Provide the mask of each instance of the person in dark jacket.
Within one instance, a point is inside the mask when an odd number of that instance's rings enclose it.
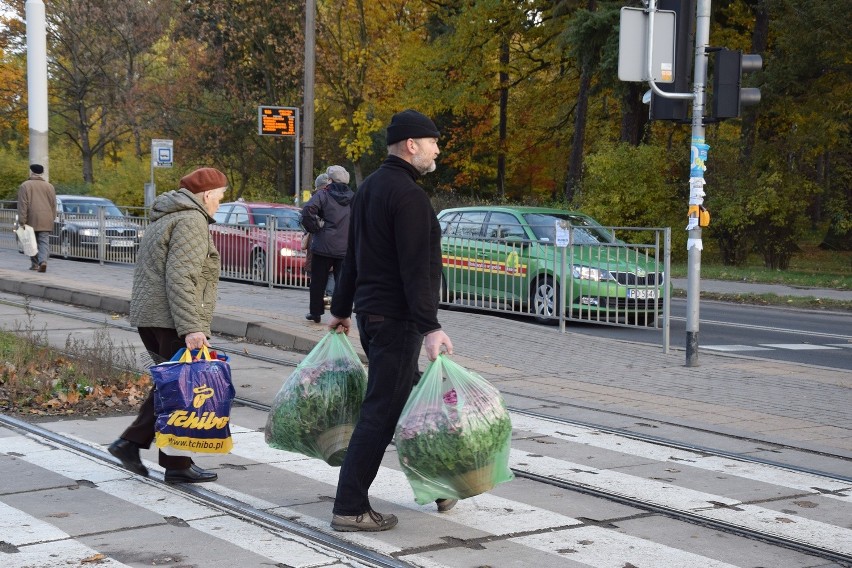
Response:
[[[28,225],[32,227],[36,237],[38,248],[37,255],[30,257],[31,264],[29,269],[41,272],[46,272],[49,255],[49,237],[54,228],[54,222],[56,215],[56,195],[54,186],[43,178],[44,168],[41,164],[31,164],[30,168],[31,174],[28,180],[22,183],[17,193],[18,222],[22,227]]]
[[[139,336],[155,363],[168,360],[181,348],[198,349],[207,344],[216,303],[220,266],[220,257],[208,229],[227,189],[227,179],[224,173],[214,168],[199,168],[180,180],[180,189],[159,195],[152,205],[149,225],[140,244],[133,280],[130,307],[130,323],[138,328]],[[142,405],[136,419],[108,449],[127,469],[146,477],[149,472],[140,459],[140,448],[148,448],[154,440],[156,416],[152,389]],[[165,468],[164,480],[168,483],[197,483],[217,480],[217,473],[198,468],[189,457],[165,454],[161,449],[158,463]]]
[[[307,276],[310,277],[312,268],[311,266],[312,254],[310,249],[311,233],[306,231],[303,235],[302,240],[302,250],[306,253],[304,265],[304,270]],[[311,195],[315,194],[319,190],[323,189],[331,183],[327,173],[321,173],[315,180],[315,184],[314,189]]]
[[[435,360],[443,348],[450,355],[454,347],[437,320],[441,271],[440,227],[428,196],[416,182],[419,176],[435,170],[440,132],[429,118],[413,109],[394,114],[387,130],[388,156],[379,168],[360,185],[353,201],[349,240],[343,267],[332,299],[330,329],[348,333],[354,304],[361,344],[368,358],[368,383],[365,399],[341,468],[331,526],[336,531],[384,531],[397,525],[397,516],[375,512],[369,502],[368,491],[377,474],[385,451],[391,440],[403,408],[419,375],[417,365],[423,343],[429,360]],[[447,511],[455,504],[455,500],[438,500],[439,512]]]
[[[319,323],[325,310],[324,300],[330,269],[336,277],[340,274],[342,262],[347,250],[351,204],[354,194],[348,185],[350,177],[346,169],[340,166],[334,165],[328,167],[326,172],[330,183],[323,188],[317,190],[302,210],[302,225],[311,235],[310,241],[311,261],[311,278],[309,296],[309,311],[305,316],[307,320]]]

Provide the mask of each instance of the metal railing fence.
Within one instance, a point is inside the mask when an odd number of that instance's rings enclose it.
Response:
[[[603,243],[577,242],[574,230],[569,230],[569,246],[561,247],[549,240],[455,236],[445,236],[442,240],[443,267],[440,300],[442,306],[469,306],[477,309],[530,317],[541,323],[558,324],[563,332],[567,322],[584,322],[605,325],[661,329],[664,352],[669,349],[670,277],[670,228],[602,227],[613,236],[612,241]],[[277,229],[275,216],[270,216],[264,225],[216,223],[209,228],[221,258],[221,277],[273,287],[309,288],[309,277],[305,270],[306,253],[301,250],[301,232]],[[95,260],[102,262],[135,263],[138,242],[149,222],[146,212],[140,208],[140,215],[126,215],[120,218],[106,216],[102,207],[95,215],[58,216],[51,240],[51,254],[62,257]],[[15,202],[0,202],[0,248],[19,249],[13,230],[16,220]],[[68,226],[75,223],[88,233],[71,239]]]
[[[441,288],[441,303],[446,306],[463,305],[485,310],[531,317],[540,322],[558,324],[563,332],[566,321],[579,321],[607,325],[656,328],[663,331],[664,350],[668,350],[670,283],[670,228],[604,227],[614,237],[612,242],[598,243],[577,241],[575,232],[569,228],[569,246],[559,247],[551,240],[531,240],[514,237],[444,236],[442,242],[443,270]],[[507,234],[523,233],[520,229]]]

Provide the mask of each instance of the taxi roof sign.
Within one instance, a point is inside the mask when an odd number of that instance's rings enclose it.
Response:
[[[258,134],[262,135],[279,136],[296,136],[297,132],[297,119],[298,113],[296,108],[292,107],[262,106],[258,106]]]

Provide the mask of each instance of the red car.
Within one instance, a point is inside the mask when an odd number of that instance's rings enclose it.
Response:
[[[300,223],[302,211],[297,207],[284,204],[264,202],[248,202],[241,199],[235,202],[221,204],[214,216],[216,223],[209,226],[215,244],[221,255],[222,277],[247,280],[257,283],[267,283],[271,281],[277,284],[297,286],[307,286],[307,277],[304,270],[305,252],[301,250],[303,230]],[[275,231],[271,230],[274,221]]]

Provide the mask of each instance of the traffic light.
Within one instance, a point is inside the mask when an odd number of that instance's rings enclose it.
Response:
[[[741,88],[741,76],[743,72],[759,71],[762,67],[762,56],[754,54],[744,54],[740,52],[726,49],[719,49],[715,54],[712,87],[712,118],[718,120],[738,117],[742,106],[750,106],[760,102],[761,94],[759,88]]]
[[[659,10],[675,11],[675,27],[676,31],[675,46],[674,83],[657,83],[661,91],[668,92],[687,93],[692,91],[690,80],[692,68],[695,28],[696,0],[661,0],[656,4]],[[680,122],[689,122],[688,111],[692,103],[691,99],[671,99],[658,96],[651,91],[650,112],[650,120],[668,120]]]

